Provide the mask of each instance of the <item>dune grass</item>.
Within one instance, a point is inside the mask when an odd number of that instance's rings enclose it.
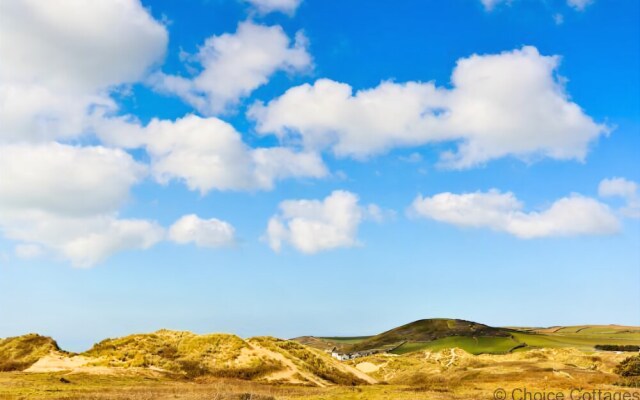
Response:
[[[296,342],[278,339],[271,337],[256,337],[249,339],[249,342],[254,342],[262,347],[281,354],[292,361],[299,367],[328,382],[340,385],[351,386],[365,384],[366,382],[352,374],[343,371],[339,369],[334,365],[335,361],[325,354],[313,349],[304,346]]]
[[[0,340],[0,371],[17,371],[26,369],[42,357],[54,351],[60,351],[56,342],[51,338],[35,334],[22,335],[24,336],[6,338]]]
[[[188,332],[162,330],[154,333],[132,335],[120,338],[103,340],[88,351],[84,355],[101,359],[97,364],[113,367],[154,367],[184,375],[190,378],[205,375],[245,379],[252,379],[282,369],[282,365],[274,360],[266,360],[255,358],[241,364],[235,363],[244,349],[249,349],[249,345],[243,340],[235,335],[219,334],[198,335]]]

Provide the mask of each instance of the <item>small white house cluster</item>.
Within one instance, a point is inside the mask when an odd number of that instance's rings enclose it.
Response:
[[[378,353],[378,351],[376,350],[370,350],[351,353],[342,353],[338,352],[336,348],[335,348],[331,350],[331,356],[336,359],[340,361],[344,361],[361,357],[367,356]]]

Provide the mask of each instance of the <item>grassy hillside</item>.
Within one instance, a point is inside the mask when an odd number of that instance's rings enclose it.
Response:
[[[426,319],[416,321],[365,339],[352,344],[350,348],[351,351],[374,349],[389,349],[409,343],[422,343],[450,337],[475,337],[506,338],[511,337],[509,333],[503,330],[468,321],[452,319]]]
[[[193,378],[198,377],[213,377],[232,378],[322,386],[334,384],[351,385],[366,383],[363,379],[358,378],[359,370],[352,371],[324,353],[295,342],[268,337],[261,337],[244,340],[234,335],[222,334],[197,335],[192,333],[163,330],[154,333],[132,335],[121,338],[104,340],[82,355],[94,359],[94,365],[118,368],[153,368]]]
[[[261,359],[257,357],[241,359],[243,350],[247,351],[251,348],[245,341],[235,335],[221,334],[198,335],[188,332],[162,330],[149,334],[137,334],[115,339],[107,339],[97,344],[83,355],[98,358],[102,365],[113,367],[153,367],[172,372],[183,374],[190,377],[209,375],[247,379],[253,379],[281,369],[282,365],[275,360]]]
[[[425,350],[436,351],[452,348],[460,348],[471,354],[477,355],[480,354],[503,354],[508,353],[517,348],[522,346],[522,343],[512,337],[474,337],[453,336],[439,339],[428,342],[410,342],[406,343],[391,352],[395,354],[404,354],[416,351],[421,351]]]
[[[384,350],[396,354],[404,354],[416,351],[429,350],[435,351],[448,348],[460,348],[472,354],[503,354],[514,351],[520,351],[538,348],[574,348],[585,351],[593,351],[596,345],[640,345],[640,327],[609,325],[558,326],[547,328],[495,328],[473,322],[448,319],[428,319],[413,322],[374,336],[350,337],[306,337],[297,339],[310,346],[321,349],[330,349],[335,347],[342,352],[351,352],[374,349]]]
[[[0,339],[0,371],[18,371],[26,369],[42,357],[54,351],[60,351],[59,347],[53,339],[35,334],[28,334],[22,336]]]

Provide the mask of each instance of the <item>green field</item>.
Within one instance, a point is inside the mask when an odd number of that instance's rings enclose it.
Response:
[[[449,348],[460,348],[472,354],[502,354],[507,353],[522,343],[510,337],[467,337],[453,336],[428,342],[414,342],[406,343],[393,351],[394,354],[404,354],[416,351],[422,351],[426,350],[437,351]]]
[[[595,345],[609,344],[616,345],[640,345],[640,334],[595,334],[591,333],[565,334],[558,333],[550,334],[515,333],[511,333],[515,339],[526,344],[529,347],[559,348],[566,347],[571,347],[583,350],[593,350]]]
[[[575,348],[586,351],[593,351],[595,345],[609,344],[618,345],[640,345],[640,334],[598,334],[590,331],[585,333],[555,334],[543,334],[512,332],[512,337],[464,337],[454,336],[435,340],[428,342],[408,342],[393,351],[394,354],[404,354],[416,351],[430,350],[435,351],[455,347],[460,348],[472,354],[503,354],[515,350],[521,351],[533,348]]]

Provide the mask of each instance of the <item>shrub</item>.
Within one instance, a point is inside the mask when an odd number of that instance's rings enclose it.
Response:
[[[640,346],[634,345],[596,345],[594,346],[596,350],[609,351],[615,351],[632,352],[636,352],[640,351]]]
[[[627,358],[621,362],[616,366],[614,371],[619,375],[625,377],[633,377],[640,376],[640,356],[633,356]]]

